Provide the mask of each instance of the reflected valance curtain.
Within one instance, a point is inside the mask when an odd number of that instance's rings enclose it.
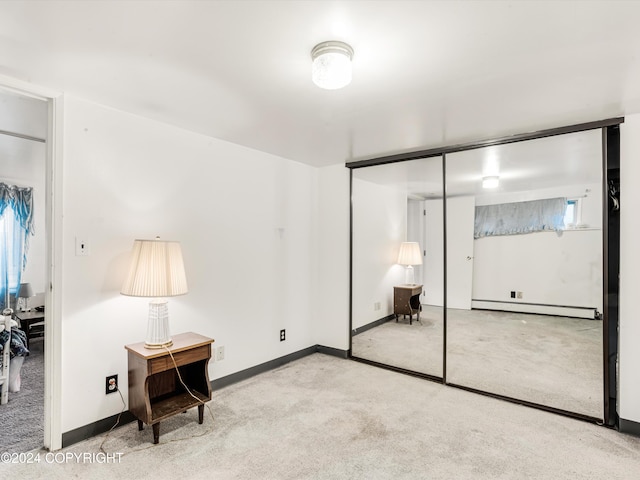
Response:
[[[0,182],[0,304],[1,310],[10,305],[9,300],[9,294],[17,294],[21,279],[21,274],[26,266],[29,240],[29,235],[34,235],[33,224],[33,190],[29,187],[18,187]]]
[[[545,231],[561,231],[564,227],[564,219],[567,203],[567,198],[554,198],[548,199],[481,206],[477,206],[475,210],[475,216],[474,239],[490,236],[522,234]]]

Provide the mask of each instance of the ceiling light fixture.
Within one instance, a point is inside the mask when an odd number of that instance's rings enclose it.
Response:
[[[349,84],[352,78],[352,68],[351,61],[353,57],[353,49],[348,44],[338,41],[327,41],[319,44],[314,47],[311,52],[312,62],[312,79],[315,84],[321,88],[332,90],[341,88]]]
[[[486,189],[497,188],[499,184],[499,177],[497,176],[487,176],[482,178],[482,187]]]

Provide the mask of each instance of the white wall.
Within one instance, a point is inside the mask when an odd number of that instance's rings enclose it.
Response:
[[[640,290],[640,250],[637,245],[640,234],[640,223],[637,218],[640,207],[640,189],[637,185],[640,181],[640,114],[626,116],[621,128],[621,170],[620,249],[620,295],[619,312],[620,316],[619,335],[619,414],[622,419],[640,423],[640,353],[640,309],[638,301]]]
[[[478,300],[487,300],[509,302],[521,302],[548,305],[595,308],[602,313],[602,233],[599,229],[585,231],[566,231],[559,237],[553,232],[511,236],[488,237],[474,240],[474,268],[473,299]],[[510,299],[510,291],[519,291],[523,293],[522,299]]]
[[[320,168],[318,172],[318,253],[316,257],[316,267],[318,274],[318,281],[314,291],[315,302],[312,308],[315,314],[313,331],[315,342],[321,345],[344,350],[349,349],[349,268],[350,264],[349,251],[349,170],[342,164]]]
[[[391,187],[383,186],[356,178],[356,170],[353,181],[353,284],[352,291],[353,315],[352,328],[358,328],[393,313],[393,286],[405,283],[405,268],[397,264],[397,259],[400,243],[406,240],[407,197],[405,192]],[[374,310],[375,303],[380,303],[381,310]]]
[[[554,232],[543,232],[520,235],[501,236],[480,238],[474,241],[474,262],[473,299],[481,300],[534,303],[538,304],[595,308],[602,312],[602,210],[601,189],[600,185],[575,185],[565,187],[527,192],[478,197],[478,204],[485,205],[559,197],[575,198],[581,196],[582,210],[582,225],[589,228],[564,231],[560,237]],[[509,298],[512,290],[524,292],[522,300]]]
[[[215,338],[217,346],[225,346],[225,361],[210,363],[210,378],[218,378],[316,344],[312,331],[313,272],[317,169],[305,165],[69,97],[64,102],[63,210],[62,361],[62,429],[63,433],[120,412],[120,396],[104,394],[104,376],[119,373],[121,390],[127,395],[127,358],[124,345],[145,339],[148,300],[121,296],[119,292],[134,239],[158,236],[181,241],[190,290],[186,296],[170,298],[169,304],[172,333],[192,331]],[[75,256],[75,236],[89,240],[90,256]],[[279,342],[279,329],[287,329],[287,341]]]

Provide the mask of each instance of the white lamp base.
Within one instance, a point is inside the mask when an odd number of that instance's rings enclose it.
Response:
[[[410,265],[409,264],[406,268],[405,279],[405,283],[409,285],[411,285],[415,284],[414,268]]]
[[[173,344],[170,334],[168,312],[168,300],[161,298],[150,300],[149,307],[149,315],[147,332],[145,344],[145,348],[158,349],[170,346]]]

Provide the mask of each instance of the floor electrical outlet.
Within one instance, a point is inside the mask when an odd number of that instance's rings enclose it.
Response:
[[[109,394],[114,393],[118,391],[118,376],[116,373],[115,375],[111,375],[106,377],[105,390],[105,394]]]
[[[286,331],[287,330],[283,329],[281,330],[280,331],[280,341],[285,341],[286,339]]]

